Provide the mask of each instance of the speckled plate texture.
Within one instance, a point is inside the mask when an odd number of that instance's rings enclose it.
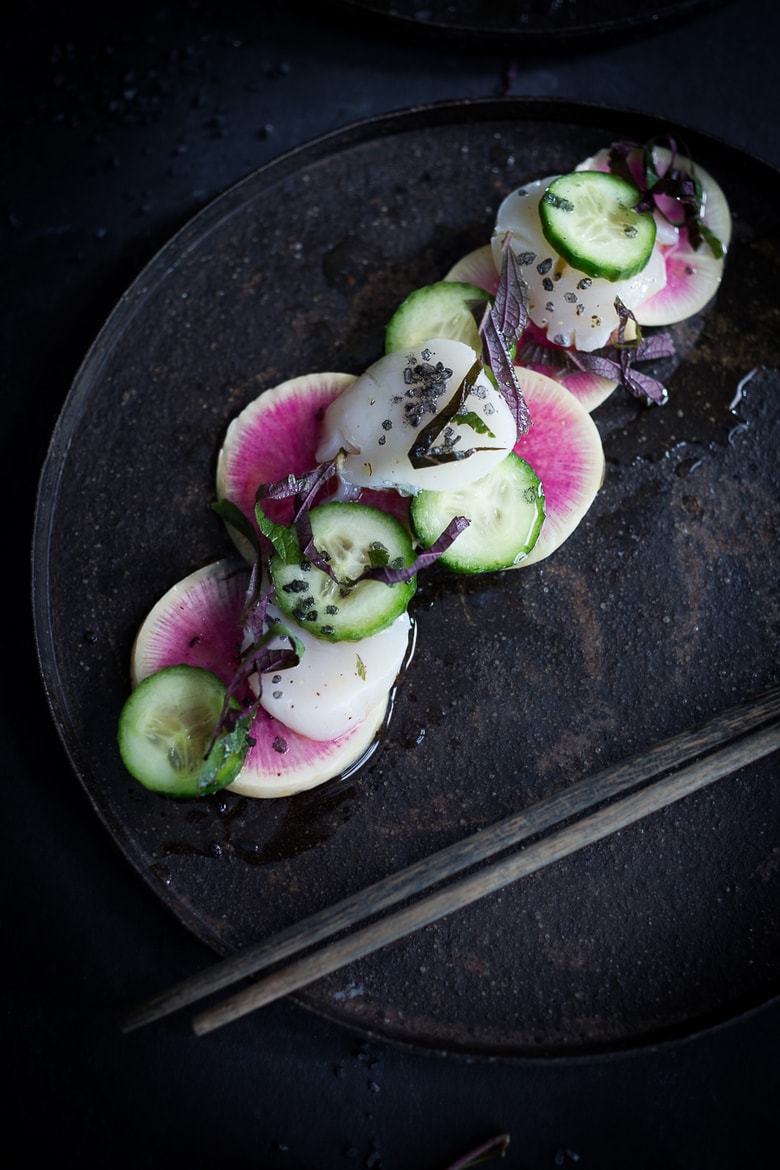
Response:
[[[485,99],[420,108],[360,123],[280,157],[228,190],[175,236],[123,296],[89,352],[65,402],[42,474],[34,542],[34,607],[42,672],[55,720],[76,774],[117,846],[178,919],[219,955],[236,950],[608,765],[776,683],[779,387],[780,174],[720,142],[646,117],[570,102]],[[114,740],[136,628],[161,593],[198,566],[234,550],[213,510],[216,454],[229,421],[264,388],[316,369],[359,372],[381,353],[385,321],[410,290],[442,277],[459,257],[487,240],[500,199],[529,176],[568,170],[603,143],[675,132],[725,189],[734,214],[734,237],[723,282],[714,303],[673,333],[678,355],[655,368],[671,390],[667,406],[650,408],[620,390],[594,413],[606,451],[606,482],[586,518],[560,551],[528,570],[464,579],[432,569],[424,573],[416,601],[417,651],[400,686],[388,732],[358,774],[290,799],[255,801],[227,794],[185,803],[149,794],[123,772]],[[295,996],[301,1005],[360,1034],[436,1052],[506,1060],[573,1058],[658,1043],[715,1025],[777,994],[780,974],[780,791],[776,759],[752,766],[323,980]]]

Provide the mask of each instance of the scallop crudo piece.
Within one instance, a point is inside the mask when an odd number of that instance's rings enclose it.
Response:
[[[339,660],[334,646],[295,630],[307,649],[297,666],[263,676],[263,704],[255,713],[249,736],[254,741],[230,790],[252,796],[283,796],[320,784],[354,766],[370,748],[385,717],[392,688],[410,650],[411,622],[406,615],[375,645],[351,643],[351,661]],[[241,618],[249,583],[249,568],[237,558],[225,558],[200,568],[170,588],[151,609],[137,632],[131,655],[131,679],[134,689],[145,678],[170,665],[189,664],[210,671],[228,685],[238,665],[244,633]],[[240,701],[253,699],[257,690],[249,685],[236,696]],[[294,726],[284,723],[281,715],[290,716]],[[276,643],[290,644],[280,637]]]
[[[326,411],[316,459],[321,462],[343,455],[342,478],[350,484],[363,488],[392,489],[410,496],[420,490],[446,490],[478,480],[501,461],[512,448],[518,432],[511,409],[478,362],[478,355],[466,342],[432,338],[415,347],[386,354],[347,387]],[[473,379],[455,415],[435,425],[434,418],[459,397],[466,376]]]
[[[303,644],[305,652],[295,667],[264,676],[260,703],[269,714],[289,728],[313,739],[325,740],[344,735],[386,699],[400,672],[409,651],[412,625],[408,612],[403,612],[387,629],[357,642],[330,642],[316,637],[303,627],[296,627],[296,635]],[[285,620],[279,608],[269,606],[269,616],[284,624]],[[271,646],[285,647],[290,644],[284,636],[272,638]]]
[[[495,266],[500,269],[501,252],[507,238],[520,263],[521,274],[528,287],[530,318],[555,345],[572,347],[589,352],[607,345],[620,322],[614,303],[617,298],[632,311],[665,286],[666,270],[659,248],[655,246],[646,265],[638,274],[628,279],[612,281],[601,277],[592,277],[568,264],[551,246],[543,232],[539,209],[542,197],[556,175],[528,183],[512,192],[502,201],[497,214],[491,243]]]
[[[585,409],[591,412],[608,398],[618,386],[616,381],[592,372],[579,370],[563,363],[560,347],[551,344],[545,332],[531,323],[523,334],[520,344],[519,360],[521,364],[553,378],[573,394]],[[495,294],[499,278],[491,245],[486,244],[464,255],[448,272],[445,279],[457,282],[465,282],[479,287],[491,294]],[[534,347],[532,360],[523,356],[523,352],[529,344]]]
[[[666,284],[635,309],[637,320],[641,325],[662,326],[680,322],[700,311],[713,297],[721,281],[724,268],[724,257],[730,243],[732,228],[730,209],[722,188],[708,171],[684,156],[677,155],[674,164],[690,175],[694,173],[702,188],[701,220],[720,242],[724,255],[717,258],[705,240],[697,249],[691,245],[687,228],[676,226],[683,218],[680,204],[669,196],[659,196],[655,217],[657,225],[657,249],[662,255],[666,270]],[[577,165],[577,170],[607,170],[609,165],[609,149],[604,149]],[[672,160],[672,153],[668,148],[657,145],[652,148],[657,173],[663,175]],[[638,148],[627,156],[627,162],[638,182],[642,176],[643,150]]]
[[[603,482],[605,461],[600,434],[591,416],[571,393],[549,377],[526,368],[517,368],[518,378],[531,415],[532,425],[527,434],[519,435],[513,450],[531,466],[541,482],[544,490],[545,517],[538,540],[517,567],[527,567],[549,556],[571,535],[589,510]]]

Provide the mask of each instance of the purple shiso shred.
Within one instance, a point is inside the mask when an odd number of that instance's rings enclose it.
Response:
[[[519,435],[527,433],[531,424],[530,414],[517,378],[514,357],[517,342],[528,323],[528,288],[522,277],[516,255],[510,247],[505,246],[502,255],[502,265],[498,287],[493,304],[487,309],[481,327],[489,364],[499,388],[512,410]]]
[[[674,345],[670,336],[664,333],[658,333],[645,337],[637,325],[637,338],[633,341],[625,340],[625,330],[630,319],[636,321],[634,314],[616,297],[615,308],[620,319],[617,343],[589,353],[579,352],[573,349],[565,350],[568,361],[579,369],[610,379],[623,385],[634,396],[659,405],[664,404],[668,398],[668,391],[659,380],[634,368],[635,361],[650,361],[674,355]]]
[[[677,164],[678,148],[676,139],[670,136],[649,139],[642,147],[633,142],[621,141],[611,144],[608,164],[611,171],[637,186],[640,192],[640,199],[634,209],[640,212],[657,211],[676,226],[685,228],[692,247],[696,250],[706,241],[716,259],[721,259],[724,254],[722,243],[702,221],[700,214],[702,199],[702,187],[694,173],[690,174]],[[678,221],[670,221],[668,215],[656,202],[657,196],[665,196],[676,200],[681,208],[683,218]],[[665,171],[661,175],[656,167],[653,151],[657,144],[663,144],[670,151],[671,159]],[[641,151],[642,157],[641,175],[630,165],[629,158],[637,151]]]

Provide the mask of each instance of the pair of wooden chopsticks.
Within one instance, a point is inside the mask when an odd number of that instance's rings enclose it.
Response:
[[[120,1023],[124,1032],[141,1027],[248,978],[251,983],[193,1018],[194,1033],[203,1035],[316,980],[638,820],[780,748],[780,686],[756,698],[748,700],[617,765],[575,783],[562,792],[498,822],[245,949],[131,1010]]]

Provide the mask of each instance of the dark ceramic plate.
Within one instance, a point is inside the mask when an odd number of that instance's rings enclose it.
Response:
[[[579,46],[583,42],[601,42],[633,38],[658,32],[666,28],[723,6],[729,0],[632,0],[631,5],[618,0],[333,0],[335,9],[354,19],[361,18],[385,30],[440,39],[466,39],[471,43],[518,47],[525,43],[532,45]]]
[[[385,320],[409,290],[441,277],[458,257],[486,241],[501,196],[527,176],[566,169],[614,137],[642,139],[671,129],[654,119],[586,105],[512,99],[445,103],[363,122],[284,155],[227,191],[171,240],[122,298],[89,352],[65,403],[42,474],[34,546],[34,606],[42,673],[61,738],[98,815],[127,858],[182,923],[218,953],[226,954],[777,681],[776,543],[778,527],[778,329],[780,175],[764,164],[694,132],[678,131],[731,198],[735,228],[726,274],[714,304],[674,332],[678,355],[663,368],[672,401],[650,410],[620,391],[595,412],[608,459],[605,485],[584,522],[557,554],[528,571],[463,580],[428,571],[418,597],[419,638],[386,738],[362,771],[295,798],[264,802],[224,795],[188,804],[152,796],[128,778],[118,760],[114,727],[128,688],[128,655],[137,626],[157,598],[180,577],[233,548],[211,509],[216,451],[230,419],[264,387],[318,368],[359,372],[381,352]],[[780,789],[772,761],[755,765],[322,981],[296,996],[300,1004],[362,1034],[436,1051],[505,1058],[572,1056],[654,1043],[731,1017],[777,993],[780,970]]]

